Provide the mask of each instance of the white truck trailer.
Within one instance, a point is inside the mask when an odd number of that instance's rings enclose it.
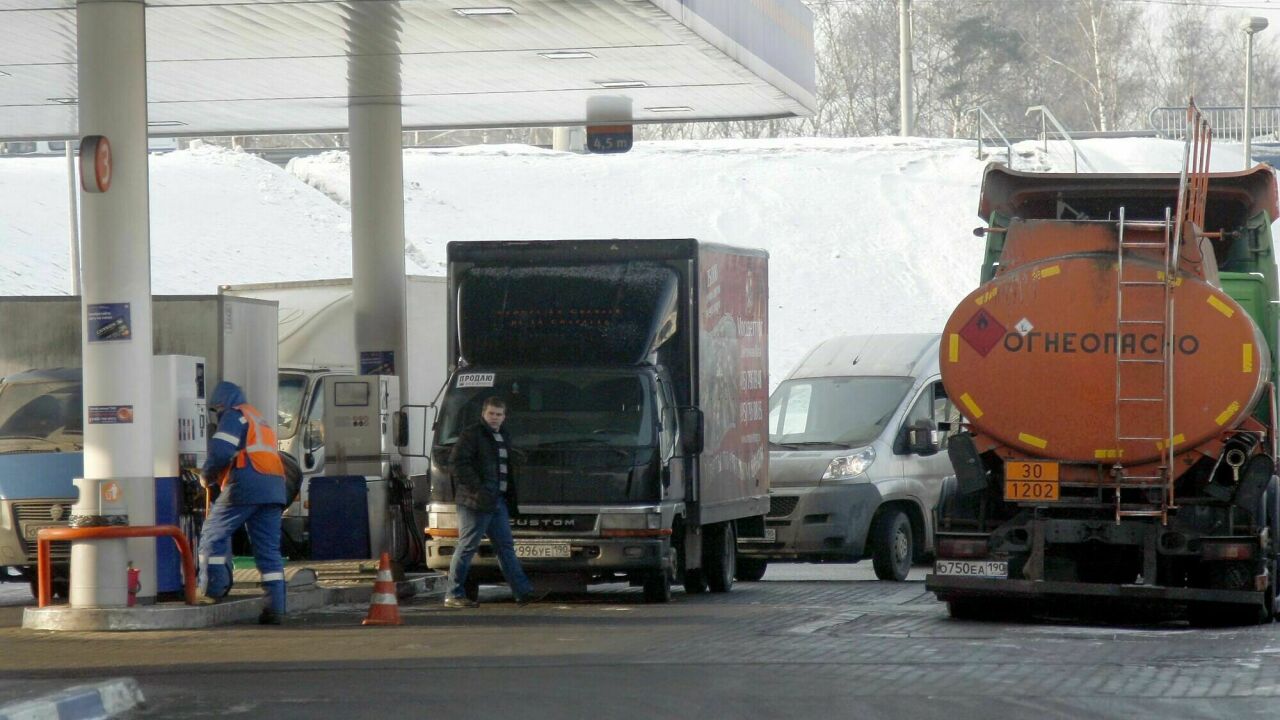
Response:
[[[330,376],[356,374],[357,363],[351,279],[326,280],[222,286],[221,295],[275,301],[279,309],[279,341],[278,432],[281,449],[297,458],[305,477],[301,493],[285,514],[286,552],[302,554],[308,542],[309,491],[307,478],[325,473],[325,448],[323,379]],[[444,277],[408,276],[406,286],[407,359],[401,369],[406,391],[401,400],[406,405],[427,405],[434,400],[447,378],[447,285]],[[409,477],[426,473],[425,458],[402,458],[403,468]],[[427,501],[426,482],[420,483],[423,496],[414,500],[419,503]]]

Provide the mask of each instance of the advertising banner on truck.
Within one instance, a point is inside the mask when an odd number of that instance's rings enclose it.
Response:
[[[699,259],[699,404],[704,414],[704,450],[701,461],[701,503],[705,506],[768,492],[767,413],[768,409],[767,350],[767,259],[766,255],[722,251],[712,246],[702,246]]]

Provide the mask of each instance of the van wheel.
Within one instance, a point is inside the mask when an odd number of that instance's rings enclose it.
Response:
[[[703,564],[710,590],[715,593],[723,593],[732,590],[736,568],[736,538],[733,522],[716,524],[704,530],[705,538]]]
[[[913,554],[913,538],[909,517],[900,509],[891,507],[885,510],[878,516],[872,529],[873,557],[873,564],[876,576],[881,580],[904,581],[910,571]]]
[[[760,581],[766,572],[769,561],[762,559],[738,556],[737,560],[735,576],[738,581],[747,582],[753,582]]]

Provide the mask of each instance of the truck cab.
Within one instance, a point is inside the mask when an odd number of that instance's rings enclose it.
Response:
[[[769,561],[854,562],[870,557],[879,579],[904,581],[911,565],[933,551],[934,529],[932,513],[945,477],[954,473],[945,448],[961,417],[941,384],[938,356],[938,334],[888,334],[836,337],[816,345],[771,395],[769,421],[771,500],[764,538],[739,537],[739,580],[760,579]]]
[[[325,462],[324,401],[324,378],[334,376],[348,376],[354,374],[352,368],[292,366],[280,368],[277,411],[277,432],[279,449],[297,459],[303,478],[295,499],[285,510],[282,523],[285,540],[285,552],[291,557],[304,557],[309,541],[309,480],[324,473]]]

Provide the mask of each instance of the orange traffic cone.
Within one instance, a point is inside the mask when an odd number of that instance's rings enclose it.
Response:
[[[392,577],[389,554],[384,551],[381,556],[368,614],[362,625],[401,625],[402,621],[399,613],[395,582]]]

